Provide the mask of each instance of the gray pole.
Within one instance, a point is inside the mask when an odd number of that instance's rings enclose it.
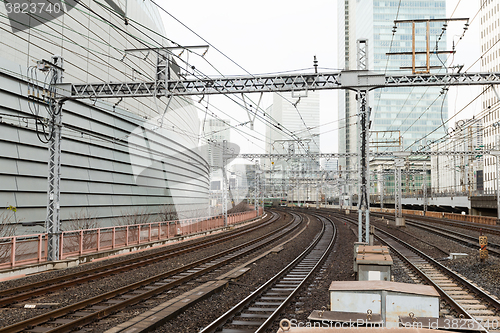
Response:
[[[381,195],[380,204],[382,210],[384,207],[384,185],[385,177],[383,173],[383,169],[382,171],[381,178],[382,178],[381,185]]]
[[[60,235],[60,188],[61,166],[61,138],[62,116],[62,103],[55,101],[52,96],[49,96],[51,102],[50,107],[51,114],[50,125],[50,130],[51,134],[48,148],[49,152],[48,175],[48,198],[46,224],[46,229],[48,238],[47,261],[59,261],[60,245],[59,239]],[[51,85],[62,82],[63,62],[63,58],[59,56],[52,56],[53,63]]]
[[[411,152],[402,151],[394,152],[395,160],[395,210],[396,226],[405,226],[405,221],[402,215],[402,205],[401,201],[402,199],[401,176],[401,170],[405,165],[405,158],[409,156]]]
[[[258,201],[257,203],[258,197],[257,191],[258,189],[258,178],[257,167],[258,165],[256,160],[255,165],[255,173],[254,190],[254,209],[257,210],[258,210]]]
[[[496,184],[497,204],[497,218],[500,219],[500,151],[492,151],[492,155],[496,155]],[[500,147],[500,137],[496,137],[496,146],[498,150]]]
[[[427,209],[427,176],[426,165],[426,161],[424,161],[424,170],[422,174],[423,175],[422,180],[423,178],[423,208],[424,216],[426,215]]]
[[[224,227],[228,226],[227,225],[227,212],[228,208],[227,203],[228,193],[226,171],[226,160],[225,156],[227,147],[227,142],[225,139],[223,142],[223,149],[222,154],[223,158],[222,165],[222,190],[223,194],[222,201],[222,208],[224,216]]]
[[[362,213],[365,212],[365,243],[369,242],[370,225],[369,208],[369,192],[368,190],[370,182],[369,167],[369,129],[370,109],[368,105],[368,90],[358,90],[357,95],[358,102],[359,136],[359,147],[360,151],[358,160],[360,170],[359,181],[358,204],[358,221],[359,225],[358,230],[359,235],[358,238],[361,243]],[[364,39],[359,39],[357,42],[357,70],[368,70],[368,40]]]
[[[365,242],[369,243],[369,227],[370,223],[369,212],[368,190],[369,184],[369,149],[368,145],[369,133],[369,127],[370,109],[368,106],[368,91],[358,91],[358,113],[360,134],[359,135],[359,141],[360,153],[358,159],[360,172],[359,177],[358,210],[358,233],[362,228],[362,220],[363,210],[365,213]],[[358,235],[359,242],[362,242],[362,236]]]
[[[401,168],[404,161],[403,159],[396,159],[395,162],[395,194],[396,216],[396,220],[402,217],[401,195]]]
[[[497,155],[496,158],[496,168],[497,192],[496,190],[497,198],[497,218],[500,219],[500,177],[500,155]]]

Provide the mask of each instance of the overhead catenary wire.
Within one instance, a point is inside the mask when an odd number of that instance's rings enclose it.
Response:
[[[455,45],[455,47],[462,41],[465,34],[468,29],[468,26],[474,22],[478,15],[481,9],[482,8],[480,8],[473,17],[464,28],[464,30],[458,41]],[[453,15],[457,9],[459,4],[460,4],[460,1],[459,1],[453,12],[452,17]],[[478,61],[483,57],[481,56],[477,61],[466,70],[466,72]],[[420,139],[418,139],[414,141],[414,142],[410,147],[417,143]],[[485,4],[487,0],[485,0],[481,3],[481,7]],[[442,119],[442,123],[441,127],[444,127],[445,122]],[[447,93],[448,91],[447,89],[445,85],[444,92]],[[454,56],[453,52],[452,54],[448,56],[448,60],[450,56]],[[441,109],[441,115],[442,113],[442,107]],[[448,122],[447,120],[446,123]]]
[[[437,49],[441,38],[445,31],[446,27],[442,28],[440,36],[436,39],[436,45],[435,49],[432,53],[437,53]],[[463,32],[455,46],[460,42],[468,29],[469,23],[467,23],[464,27],[464,28]],[[422,99],[422,96],[429,90],[429,86],[413,108],[414,110],[417,106],[419,102],[420,103]],[[411,92],[410,93],[405,102],[402,107],[401,106],[400,113],[403,109],[403,107],[409,99]],[[421,139],[417,139],[409,146],[412,146]],[[405,122],[412,112],[409,112],[406,118],[403,123]],[[447,88],[445,86],[444,90],[446,96],[448,89]],[[416,122],[416,121],[405,131],[405,132],[409,130]],[[458,6],[458,3],[453,12],[452,16],[453,16]],[[441,116],[442,114],[444,105],[442,105],[441,108]],[[444,121],[442,121],[441,127],[444,127]],[[428,106],[421,115],[427,110],[430,108]],[[448,58],[454,54],[452,52],[452,55],[448,56]],[[445,69],[447,70],[447,68],[445,65]],[[417,120],[420,119],[420,115]],[[431,105],[435,102],[434,100]],[[477,12],[476,15],[474,18],[477,16]],[[443,102],[444,104],[444,100],[443,98]],[[438,59],[442,62],[439,58]],[[404,148],[407,149],[408,147]],[[413,92],[413,87],[412,90]],[[379,101],[380,103],[380,98]]]
[[[81,70],[88,73],[88,71],[84,70],[86,69],[80,68]],[[70,52],[75,53],[75,51],[71,50],[67,50]],[[51,40],[47,40],[49,42],[53,42]],[[81,55],[82,57],[85,55]],[[104,62],[103,64],[105,64]],[[140,103],[142,103],[141,101]]]
[[[73,52],[74,54],[74,51]],[[272,128],[272,127],[271,126],[271,128]],[[274,131],[274,128],[273,129]]]
[[[149,0],[155,5],[162,11],[168,15],[177,22],[187,29],[196,36],[209,45],[218,52],[224,57],[241,69],[246,73],[252,76],[254,76],[252,74],[245,69],[239,64],[228,56],[223,52],[216,47],[182,22],[173,15],[158,4],[153,0]],[[283,98],[289,103],[293,105],[293,103],[283,96],[284,95],[278,94]],[[297,140],[300,145],[302,143],[301,142],[299,138],[295,137],[291,137]],[[307,124],[306,127],[307,129]]]
[[[258,110],[256,110],[256,116],[260,119],[264,121],[264,123],[268,123],[271,124],[267,118],[262,116],[258,114]],[[286,134],[286,129],[280,124],[274,120],[271,116],[271,121],[272,121],[276,124],[273,124],[274,127],[277,127],[274,125],[277,124],[279,126],[280,130],[285,132]],[[228,98],[232,100],[235,102],[234,98],[230,96],[225,96]],[[261,109],[260,110],[263,113],[261,114],[265,114],[265,111]],[[208,76],[202,74],[203,77],[208,78]],[[192,76],[193,74],[196,78],[196,75],[193,71]],[[272,127],[271,128],[271,129],[276,131],[276,129]],[[287,134],[290,135],[293,137],[293,134],[289,133]],[[210,45],[213,46],[205,40],[204,41],[206,42]],[[200,71],[196,69],[197,73],[198,72]],[[161,9],[165,11],[164,9],[160,7]],[[207,61],[204,57],[203,59],[206,61]],[[240,104],[241,107],[241,103],[236,103],[239,104]],[[110,9],[111,11],[113,10],[111,9]],[[218,71],[219,73],[221,72],[219,71]]]

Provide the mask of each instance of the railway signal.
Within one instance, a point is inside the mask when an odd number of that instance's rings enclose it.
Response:
[[[483,235],[479,236],[479,243],[480,247],[479,254],[481,263],[482,262],[486,261],[488,258],[488,254],[487,245],[488,243],[487,236],[481,236]]]

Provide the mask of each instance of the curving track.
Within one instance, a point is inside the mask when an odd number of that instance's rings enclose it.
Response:
[[[323,228],[321,232],[314,241],[303,253],[276,275],[239,303],[202,330],[201,333],[206,333],[219,331],[223,333],[234,333],[263,332],[272,325],[273,325],[282,311],[298,292],[307,282],[325,259],[331,250],[336,238],[336,231],[335,226],[329,218],[317,215],[323,224]]]
[[[452,271],[421,251],[407,243],[390,233],[379,228],[375,228],[376,230],[375,236],[383,243],[390,247],[392,251],[408,265],[419,277],[422,281],[435,287],[447,304],[452,308],[456,315],[477,321],[480,324],[488,331],[497,331],[500,327],[500,302],[496,299],[461,276]],[[357,225],[357,221],[348,217],[340,215],[341,218]]]
[[[93,280],[120,273],[159,262],[182,254],[201,249],[218,244],[240,237],[274,222],[279,218],[278,214],[273,213],[268,217],[256,224],[252,224],[238,229],[228,234],[218,235],[210,239],[204,238],[196,240],[192,242],[180,244],[176,246],[167,246],[153,252],[144,252],[137,255],[132,258],[126,259],[119,262],[111,262],[98,267],[43,280],[39,282],[22,285],[0,291],[0,307],[4,307],[9,305],[64,288],[81,284]]]
[[[143,280],[95,297],[67,306],[1,329],[0,332],[20,332],[26,330],[32,332],[67,332],[81,328],[90,323],[100,319],[127,307],[155,296],[166,293],[176,287],[190,280],[206,277],[218,269],[221,269],[228,265],[236,265],[246,257],[265,247],[275,243],[280,239],[298,229],[302,222],[300,217],[294,216],[291,222],[274,232],[229,249],[223,252],[173,270]],[[201,240],[201,244],[206,245],[206,240]],[[193,249],[182,249],[187,252]],[[275,215],[272,221],[278,217]],[[224,284],[223,279],[219,283]]]

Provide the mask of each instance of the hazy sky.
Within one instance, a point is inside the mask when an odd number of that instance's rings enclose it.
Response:
[[[248,1],[212,0],[171,1],[157,0],[173,16],[193,31],[192,32],[168,15],[163,16],[168,37],[178,43],[184,45],[203,45],[209,43],[213,45],[205,56],[205,60],[197,56],[190,55],[189,61],[207,75],[221,75],[260,74],[312,69],[314,55],[318,58],[320,71],[335,71],[340,70],[337,66],[337,0],[318,0],[300,1],[296,0]],[[337,109],[337,90],[321,92],[321,124],[327,124],[321,127],[321,148],[323,152],[337,152],[337,133],[336,129]],[[479,15],[471,24],[469,31],[457,45],[457,51],[452,64],[464,64],[464,69],[472,72],[479,71],[479,62],[473,65],[480,56],[479,35]],[[245,137],[238,135],[233,131],[231,140],[242,147],[242,152],[262,152],[265,129],[262,123],[256,125],[255,132],[245,130],[254,137]],[[468,17],[472,20],[479,8],[479,0],[448,0],[447,7],[448,17]],[[457,88],[451,88],[448,96],[450,116],[460,111],[462,107],[477,95],[478,89],[462,88],[457,92]],[[248,121],[245,110],[224,96],[210,96],[209,101],[242,122]],[[453,40],[457,41],[463,30],[463,22],[449,25],[448,39],[450,49]],[[470,117],[480,111],[478,102],[458,114],[457,119]],[[272,98],[271,94],[265,94],[261,106],[265,108],[271,104]],[[198,104],[205,109],[206,99]],[[209,108],[209,110],[221,114],[214,109]],[[236,121],[232,120],[232,125],[237,125]],[[221,55],[215,48],[226,55]]]

